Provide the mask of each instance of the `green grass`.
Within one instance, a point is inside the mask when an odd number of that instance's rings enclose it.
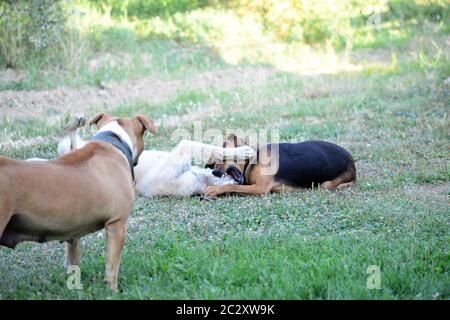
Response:
[[[193,129],[192,121],[183,121],[183,116],[215,106],[214,112],[200,112],[202,128],[234,129],[279,128],[281,141],[300,141],[308,139],[323,139],[336,142],[350,150],[357,160],[358,185],[344,190],[327,192],[319,190],[255,197],[228,196],[207,203],[196,198],[170,198],[138,199],[131,216],[119,279],[120,293],[112,294],[103,285],[105,243],[101,232],[83,238],[81,267],[83,290],[69,290],[66,285],[67,275],[64,266],[64,245],[57,242],[43,244],[21,243],[15,251],[0,247],[0,299],[296,299],[450,299],[449,213],[448,198],[450,194],[449,154],[450,128],[448,118],[450,88],[441,81],[448,76],[448,55],[436,56],[423,46],[414,49],[415,56],[403,54],[404,47],[393,49],[399,64],[388,69],[361,70],[349,73],[302,75],[275,70],[263,85],[255,86],[245,84],[225,89],[205,86],[201,89],[183,88],[161,102],[131,101],[111,108],[111,113],[123,116],[144,112],[159,120],[167,116],[181,118],[174,127],[161,122],[157,136],[146,136],[146,147],[166,150],[175,144],[170,139],[175,128]],[[5,120],[0,121],[0,154],[17,158],[54,156],[61,132],[59,123],[48,123],[43,119]],[[381,271],[381,289],[367,289],[367,267],[377,265]],[[188,69],[195,73],[188,62],[197,58],[188,54],[178,62],[179,70]],[[160,79],[169,80],[163,67],[154,72]],[[39,143],[20,144],[40,136],[48,139]],[[435,35],[434,41],[441,44],[444,38]],[[216,69],[205,66],[212,74]]]
[[[102,33],[102,39],[107,38],[121,50],[112,50],[109,43],[105,44],[106,40],[78,39],[66,46],[85,47],[85,50],[73,57],[66,57],[64,62],[53,65],[38,57],[30,59],[22,63],[21,68],[26,74],[24,78],[17,81],[4,83],[0,81],[0,91],[9,90],[20,90],[49,89],[64,85],[75,87],[80,87],[88,85],[97,86],[103,82],[114,81],[121,81],[132,78],[154,75],[168,79],[188,77],[202,71],[220,69],[226,66],[222,59],[210,49],[202,47],[191,47],[180,45],[171,40],[157,39],[140,40],[135,38],[128,39],[126,43],[119,45],[121,39],[113,38],[109,39],[110,34],[107,30]]]
[[[118,116],[128,116],[134,112],[138,112],[150,114],[154,117],[160,117],[164,115],[173,115],[186,113],[189,109],[200,108],[202,104],[208,100],[208,96],[203,93],[190,90],[178,92],[176,96],[165,102],[157,104],[151,103],[144,101],[138,101],[134,103],[126,103],[115,108],[114,113]]]
[[[440,199],[437,194],[433,199],[401,189],[390,192],[391,198],[387,200],[383,191],[364,191],[358,188],[342,192],[312,192],[289,195],[272,195],[263,199],[228,197],[208,204],[197,199],[140,199],[136,204],[123,257],[120,287],[124,292],[111,297],[121,299],[133,298],[170,299],[252,298],[263,299],[296,299],[387,298],[392,299],[419,298],[430,299],[438,292],[443,299],[449,295],[448,268],[449,257],[444,239],[448,230],[442,222],[448,212],[437,203],[431,205],[420,202]],[[101,282],[104,264],[102,238],[90,236],[83,243],[84,256],[82,267],[83,291],[70,291],[65,288],[66,276],[63,266],[63,251],[61,245],[21,245],[17,252],[5,251],[2,258],[6,261],[17,260],[19,264],[5,263],[2,272],[5,276],[1,292],[4,298],[98,298],[110,295]],[[367,290],[366,285],[367,277],[366,270],[371,265],[378,265],[382,271],[381,290]],[[28,262],[31,256],[35,257],[32,263]],[[20,271],[28,265],[27,272]]]

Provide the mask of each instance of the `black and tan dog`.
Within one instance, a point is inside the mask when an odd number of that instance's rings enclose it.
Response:
[[[246,195],[264,195],[270,192],[286,192],[297,191],[319,186],[324,189],[342,188],[353,184],[356,180],[356,170],[352,156],[348,151],[337,145],[326,141],[308,141],[299,143],[291,143],[269,144],[257,150],[256,159],[251,159],[244,162],[228,161],[221,163],[209,161],[206,166],[214,169],[213,174],[217,176],[231,175],[237,183],[233,185],[209,186],[205,192],[205,196],[216,196],[226,193],[236,193]],[[247,144],[232,133],[224,143],[224,147],[235,148]]]

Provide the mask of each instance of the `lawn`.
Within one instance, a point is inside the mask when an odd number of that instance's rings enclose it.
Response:
[[[33,157],[55,157],[57,141],[64,135],[61,126],[70,116],[67,109],[92,115],[101,109],[125,117],[144,112],[154,118],[158,126],[158,136],[146,136],[146,148],[168,150],[177,143],[171,139],[175,129],[185,129],[192,133],[195,126],[206,129],[278,129],[281,141],[288,142],[321,139],[334,142],[347,148],[355,156],[358,179],[356,186],[336,191],[310,190],[304,192],[245,197],[226,196],[214,201],[203,201],[198,198],[139,198],[130,216],[128,233],[119,276],[119,293],[112,294],[103,283],[105,240],[102,231],[83,238],[81,269],[82,290],[70,290],[67,286],[68,275],[64,266],[64,244],[54,242],[42,244],[22,243],[14,250],[0,247],[0,299],[411,299],[450,299],[449,209],[450,181],[449,123],[450,95],[449,65],[450,37],[439,32],[429,36],[415,35],[395,45],[356,49],[342,68],[303,73],[299,69],[259,63],[226,63],[219,55],[196,46],[170,50],[171,69],[136,70],[110,79],[104,84],[94,78],[79,82],[62,81],[67,86],[59,86],[55,82],[40,84],[29,78],[22,83],[2,84],[0,95],[0,155],[22,159]],[[152,41],[141,47],[143,53],[165,52],[166,40]],[[379,269],[380,288],[370,287],[373,266]],[[79,98],[65,100],[65,91],[79,90]],[[205,55],[198,52],[208,52],[209,64],[205,65]],[[85,128],[83,135],[87,136],[92,132]]]

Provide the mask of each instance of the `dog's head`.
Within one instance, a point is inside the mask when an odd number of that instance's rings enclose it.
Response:
[[[96,125],[98,131],[111,131],[118,135],[121,139],[129,145],[132,151],[134,165],[137,165],[139,157],[144,149],[144,142],[143,135],[147,130],[156,135],[156,128],[151,118],[144,115],[139,115],[132,118],[124,118],[114,117],[103,112],[98,114],[89,121],[89,125]]]
[[[245,183],[246,169],[248,166],[248,160],[243,161],[239,161],[235,159],[215,159],[214,157],[210,157],[205,166],[207,168],[213,169],[212,174],[217,177],[222,177],[225,175],[229,175],[234,179],[236,184],[241,184]],[[233,134],[230,134],[223,143],[223,148],[235,148],[247,145],[245,141]]]

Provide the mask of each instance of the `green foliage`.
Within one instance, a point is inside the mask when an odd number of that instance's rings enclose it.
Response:
[[[130,0],[124,1],[120,0],[89,0],[92,3],[103,11],[110,10],[112,16],[117,17],[136,17],[140,19],[144,19],[154,17],[167,17],[179,12],[186,12],[195,9],[206,7],[210,1],[206,0]]]
[[[388,10],[385,17],[390,20],[395,19],[406,21],[414,19],[418,22],[423,22],[424,20],[428,20],[437,22],[442,21],[448,23],[450,18],[450,3],[446,0],[417,0],[413,1],[407,0],[392,0],[388,2]]]
[[[31,55],[44,55],[50,50],[54,50],[60,46],[61,34],[64,28],[65,17],[61,0],[56,1],[48,0],[34,0],[26,1],[22,0],[14,1],[6,1],[4,0],[0,2],[0,53],[5,61],[7,66],[14,67]]]
[[[109,11],[115,17],[146,19],[155,17],[162,18],[166,23],[167,30],[161,32],[167,36],[183,37],[189,40],[198,40],[222,37],[228,32],[234,32],[229,26],[240,24],[240,32],[245,33],[245,21],[232,21],[253,19],[260,27],[253,27],[258,38],[259,28],[274,41],[316,44],[322,44],[328,41],[336,45],[341,45],[347,41],[351,41],[356,31],[361,28],[365,29],[368,21],[373,14],[381,14],[382,22],[395,21],[405,25],[412,22],[421,23],[426,20],[438,22],[449,20],[449,3],[445,0],[342,0],[338,1],[292,0],[230,0],[213,1],[201,0],[192,1],[184,0],[169,0],[165,1],[151,0],[142,1],[132,0],[126,1],[110,0],[92,1],[104,11]],[[373,25],[370,33],[377,33]],[[161,20],[155,21],[160,24]]]
[[[323,42],[327,40],[334,40],[341,34],[346,34],[351,30],[350,19],[359,9],[368,6],[372,1],[320,1],[309,0],[291,1],[274,1],[266,0],[262,1],[252,0],[246,0],[242,1],[232,1],[231,6],[235,8],[242,16],[250,12],[255,12],[260,18],[266,32],[273,33],[278,40],[283,41],[294,41],[308,43],[316,43]]]
[[[126,48],[126,51],[136,50],[138,45],[137,41],[137,37],[135,33],[131,30],[123,28],[117,27],[107,27],[109,28],[96,27],[91,30],[89,34],[89,39],[93,50],[101,52],[122,51]]]
[[[307,62],[312,54],[311,46],[323,51],[323,65],[336,65],[336,53],[342,51],[349,52],[353,49],[402,46],[412,37],[426,33],[430,30],[445,34],[450,32],[449,13],[449,2],[444,0],[344,0],[340,1],[286,0],[275,1],[265,0],[220,1],[216,0],[162,0],[130,1],[107,0],[10,1],[2,0],[0,4],[0,65],[27,70],[27,79],[17,83],[0,84],[0,88],[25,89],[40,87],[50,87],[62,82],[72,85],[87,84],[98,84],[102,81],[119,80],[134,75],[147,75],[155,71],[163,71],[168,75],[185,74],[190,70],[207,69],[213,65],[253,63],[270,64],[279,69],[295,71],[308,69]],[[380,26],[369,23],[375,13],[380,14]],[[443,77],[448,74],[444,63],[441,68]],[[109,61],[98,57],[109,56]],[[181,63],[191,59],[190,64]]]
[[[384,1],[373,0],[369,1],[358,0],[326,1],[303,0],[297,1],[286,0],[282,1],[260,0],[228,1],[208,1],[204,0],[192,1],[177,0],[167,1],[93,1],[104,11],[109,11],[115,17],[121,17],[145,19],[155,17],[161,18],[168,23],[168,27],[175,26],[175,35],[185,34],[187,39],[216,37],[218,33],[234,32],[228,27],[236,20],[254,19],[258,27],[252,27],[256,30],[261,29],[275,41],[309,43],[322,43],[327,40],[336,41],[340,37],[349,35],[352,28],[350,19],[372,7],[376,8],[382,6]],[[234,25],[241,24],[239,32],[244,32],[247,26],[245,21],[239,21]]]

